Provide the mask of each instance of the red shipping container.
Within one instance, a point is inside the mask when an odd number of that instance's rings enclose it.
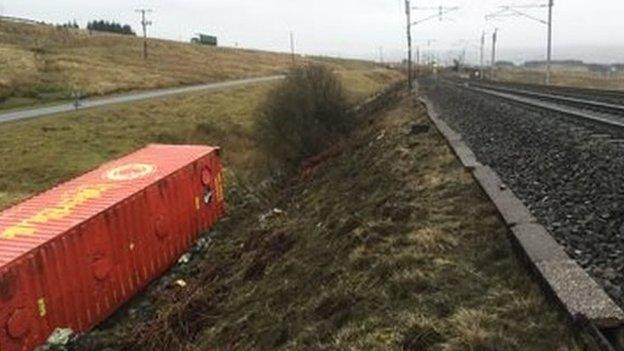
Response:
[[[55,328],[69,328],[84,333],[109,316],[125,302],[173,265],[201,234],[209,229],[224,213],[222,170],[217,147],[152,145],[52,189],[0,213],[0,351],[31,350],[43,343]]]

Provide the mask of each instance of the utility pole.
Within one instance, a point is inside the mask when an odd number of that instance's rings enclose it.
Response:
[[[379,49],[379,59],[381,64],[385,63],[384,62],[383,49],[384,48],[380,46]]]
[[[480,47],[480,79],[483,80],[484,78],[484,59],[485,39],[485,31],[482,32]]]
[[[548,0],[549,3],[528,5],[513,5],[501,6],[499,11],[485,16],[486,21],[494,18],[498,18],[516,16],[524,17],[547,26],[547,46],[546,61],[545,84],[550,84],[552,72],[551,73],[552,59],[552,36],[553,28],[552,24],[553,20],[553,14],[554,0]],[[534,9],[536,8],[548,8],[548,18],[545,20],[532,15],[523,11],[523,9]]]
[[[292,63],[294,66],[296,62],[295,47],[294,35],[292,31],[290,33],[290,41],[291,51]]]
[[[406,15],[407,23],[406,27],[407,32],[408,54],[408,86],[410,93],[413,89],[412,76],[412,48],[411,25],[412,27],[411,18],[411,9],[410,0],[405,0]]]
[[[417,66],[420,66],[421,62],[420,46],[417,46],[416,49],[416,58]]]
[[[462,53],[462,59],[461,57],[462,66],[465,66],[466,64],[466,48],[463,48]]]
[[[141,14],[141,23],[143,31],[143,59],[147,59],[148,55],[147,46],[147,27],[153,24],[152,23],[151,21],[147,21],[146,17],[146,13],[150,13],[153,11],[150,9],[138,9],[134,11]]]
[[[491,75],[490,79],[492,80],[494,79],[496,60],[496,48],[497,38],[498,28],[495,28],[495,29],[492,36],[492,43],[491,64]]]
[[[430,67],[433,63],[433,60],[431,48],[431,40],[428,40],[427,43],[427,55],[428,61],[427,63]]]
[[[554,0],[550,0],[548,5],[549,9],[548,18],[548,40],[547,57],[546,78],[545,82],[547,86],[551,84],[551,71],[552,49],[552,28],[553,12]]]

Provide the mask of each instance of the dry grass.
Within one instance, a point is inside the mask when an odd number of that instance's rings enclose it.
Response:
[[[229,169],[235,170],[237,175],[245,178],[253,174],[256,179],[266,174],[266,158],[260,151],[252,130],[258,107],[263,101],[271,85],[258,86],[219,92],[200,92],[159,100],[147,101],[82,111],[20,122],[0,124],[0,133],[3,137],[0,146],[0,208],[83,172],[111,159],[130,152],[151,142],[172,143],[192,143],[218,145],[224,149],[225,161]],[[344,85],[353,102],[361,100],[401,77],[395,72],[390,72],[386,75],[369,75],[367,70],[352,70],[348,74],[352,79]]]
[[[192,263],[177,269],[169,279],[185,279],[189,284],[186,289],[162,288],[151,291],[148,297],[155,317],[146,322],[131,318],[115,328],[92,335],[91,342],[122,344],[123,349],[144,350],[475,350],[578,350],[576,344],[555,307],[546,302],[538,287],[515,259],[506,238],[506,230],[490,203],[459,164],[437,133],[409,134],[410,125],[427,123],[421,107],[415,108],[407,98],[401,105],[380,115],[370,117],[372,125],[361,129],[344,147],[341,155],[322,164],[306,177],[293,182],[274,197],[262,197],[235,204],[230,219],[217,227],[213,243]]]
[[[149,60],[142,60],[142,39],[134,37],[100,33],[89,35],[88,31],[60,29],[50,26],[19,24],[0,21],[0,103],[0,107],[5,109],[43,102],[65,99],[75,90],[81,91],[88,96],[109,94],[134,90],[158,88],[246,77],[270,75],[284,72],[291,64],[291,56],[287,54],[226,48],[216,48],[155,39],[149,41]],[[369,70],[375,66],[367,62],[332,60],[333,65]],[[306,62],[307,58],[299,61]]]
[[[598,89],[615,90],[624,90],[624,74],[611,74],[607,75],[595,72],[584,72],[570,71],[554,70],[551,79],[552,85]],[[496,80],[509,82],[513,82],[533,84],[544,84],[545,72],[536,70],[504,69],[496,72]]]

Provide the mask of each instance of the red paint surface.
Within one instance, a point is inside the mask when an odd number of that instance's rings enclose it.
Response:
[[[152,145],[52,189],[0,213],[0,351],[31,350],[42,343],[56,327],[68,327],[79,332],[87,331],[110,315],[126,301],[169,268],[192,244],[199,235],[209,229],[224,213],[222,177],[218,149],[204,146],[183,146]]]

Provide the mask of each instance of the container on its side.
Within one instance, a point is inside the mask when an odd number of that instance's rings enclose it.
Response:
[[[209,229],[224,213],[223,182],[218,147],[151,145],[147,147],[43,193],[0,213],[0,351],[31,350],[43,343],[55,328],[68,328],[84,333],[109,316],[125,302],[168,269],[192,244],[199,235]]]

